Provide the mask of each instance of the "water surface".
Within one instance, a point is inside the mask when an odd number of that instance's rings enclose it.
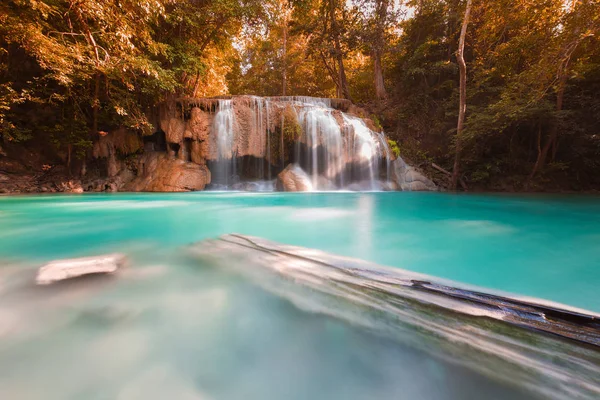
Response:
[[[388,335],[342,318],[304,308],[253,281],[213,263],[188,257],[184,245],[232,232],[258,236],[284,243],[308,247],[485,287],[559,302],[600,312],[600,300],[596,294],[600,279],[600,203],[596,197],[452,195],[437,193],[358,193],[264,194],[207,192],[178,194],[100,194],[73,196],[0,197],[0,398],[29,399],[320,399],[418,398],[437,399],[571,398],[570,393],[596,393],[600,384],[592,372],[599,367],[585,360],[597,360],[597,349],[583,349],[581,360],[574,353],[563,355],[589,374],[587,389],[574,382],[555,390],[543,390],[556,384],[561,360],[543,346],[550,338],[527,339],[528,344],[557,364],[557,369],[545,368],[535,388],[501,373],[483,374],[497,365],[488,358],[477,359],[479,364],[461,362],[461,349],[439,345],[414,345],[401,334]],[[122,251],[130,257],[130,266],[115,277],[67,283],[41,288],[33,284],[35,269],[46,260]],[[351,316],[371,320],[377,312],[351,309]],[[389,328],[395,330],[403,321],[385,320]],[[530,368],[523,362],[524,377]]]
[[[600,312],[600,296],[595,295],[600,282],[600,199],[596,197],[558,196],[458,195],[435,193],[331,193],[289,194],[213,193],[204,192],[179,194],[109,194],[74,196],[0,197],[0,257],[41,261],[56,258],[132,249],[149,245],[167,249],[227,233],[239,233],[258,236],[288,244],[309,247],[490,288],[552,300]]]

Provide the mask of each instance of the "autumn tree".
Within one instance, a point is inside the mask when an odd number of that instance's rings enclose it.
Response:
[[[402,14],[399,9],[402,7],[402,2],[395,2],[387,0],[363,0],[354,3],[353,12],[357,14],[360,22],[357,26],[358,30],[354,33],[358,36],[358,41],[363,43],[364,52],[369,55],[372,61],[373,75],[373,85],[376,99],[381,100],[387,98],[387,92],[385,87],[382,58],[393,42],[394,29],[396,29]]]
[[[467,80],[467,68],[464,55],[465,43],[471,10],[472,4],[472,0],[467,0],[462,25],[457,53],[457,59],[459,67],[459,109],[455,145],[455,156],[452,176],[451,187],[454,191],[456,189],[459,178],[460,160],[461,142],[466,110],[466,102],[467,94],[466,90]]]
[[[262,4],[257,1],[220,0],[212,1],[189,0],[177,2],[167,0],[113,1],[72,0],[61,2],[46,0],[29,1],[11,0],[0,4],[0,94],[2,137],[8,141],[30,139],[35,131],[38,142],[44,138],[67,152],[68,164],[74,149],[80,156],[97,134],[121,126],[147,135],[155,130],[152,122],[152,108],[167,95],[193,95],[198,92],[204,76],[209,75],[211,63],[204,58],[211,48],[231,46],[231,41],[243,26],[251,26],[261,15]]]

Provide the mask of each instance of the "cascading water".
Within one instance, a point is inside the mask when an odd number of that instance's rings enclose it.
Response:
[[[218,181],[222,181],[224,185],[228,186],[235,183],[236,175],[236,168],[234,146],[235,142],[234,133],[234,113],[232,100],[218,100],[218,111],[215,116],[212,131],[215,138],[218,157],[216,167],[211,171]]]
[[[322,103],[310,102],[312,103],[304,103],[300,110],[299,117],[299,121],[303,129],[304,137],[304,142],[307,148],[306,156],[304,160],[296,160],[299,162],[303,161],[303,165],[309,169],[313,188],[323,189],[322,185],[319,181],[319,175],[331,181],[337,178],[341,187],[343,184],[344,167],[343,160],[343,141],[342,132],[340,126],[332,114],[333,110]],[[319,155],[319,148],[323,149]]]
[[[389,181],[391,153],[384,135],[370,129],[363,119],[343,112],[333,107],[332,99],[315,98],[302,96],[265,98],[254,96],[245,96],[237,98],[218,100],[218,109],[212,124],[211,134],[216,138],[216,161],[213,167],[213,182],[230,189],[240,181],[237,172],[244,181],[271,181],[273,177],[272,171],[280,171],[288,164],[294,164],[310,177],[312,190],[352,189],[375,190],[383,188],[382,180]],[[293,149],[286,146],[291,139],[293,143]],[[386,168],[381,172],[384,160]]]
[[[268,125],[268,114],[265,122],[265,115],[264,110],[266,107],[267,100],[256,96],[251,96],[252,102],[250,107],[253,112],[253,131],[258,135],[256,139],[258,151],[253,162],[253,168],[255,171],[255,175],[257,179],[262,180],[264,179],[264,167],[262,157],[267,155],[268,130],[265,125]]]
[[[376,190],[376,171],[378,171],[379,163],[378,147],[379,142],[378,138],[366,125],[361,119],[344,115],[344,120],[347,124],[352,132],[349,136],[353,139],[353,146],[349,146],[348,151],[347,158],[353,161],[358,166],[359,172],[354,175],[363,176],[362,170],[366,170],[368,174],[365,179],[368,183],[368,188],[372,190]]]

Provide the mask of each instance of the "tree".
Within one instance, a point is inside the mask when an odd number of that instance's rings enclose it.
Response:
[[[148,135],[156,129],[151,122],[153,107],[168,95],[196,95],[203,80],[215,65],[203,58],[209,50],[215,47],[227,48],[242,26],[251,27],[261,15],[262,4],[255,0],[226,0],[206,1],[190,0],[175,2],[169,0],[113,1],[72,0],[61,2],[46,0],[27,1],[11,0],[0,4],[0,95],[2,136],[7,140],[28,140],[35,131],[39,142],[43,138],[54,144],[59,152],[66,151],[65,162],[70,164],[72,150],[81,155],[80,146],[88,146],[100,131],[107,131],[122,126]],[[30,115],[34,107],[38,112]]]
[[[373,67],[373,85],[375,92],[375,98],[381,100],[387,98],[387,92],[385,86],[383,72],[383,64],[382,59],[386,50],[389,46],[392,40],[391,33],[399,17],[399,13],[394,10],[394,3],[387,0],[366,0],[356,2],[354,12],[360,16],[360,22],[357,33],[358,40],[365,44],[364,52],[369,55],[372,61]],[[396,7],[401,7],[402,3],[400,2]]]
[[[556,101],[555,110],[558,115],[563,111],[563,107],[566,85],[571,73],[573,64],[577,62],[577,56],[576,52],[583,41],[594,36],[600,32],[598,17],[594,18],[590,18],[594,11],[589,6],[600,6],[594,2],[573,0],[568,3],[567,11],[563,19],[564,29],[557,39],[560,43],[555,60],[558,61],[558,66],[555,79],[556,85]],[[559,120],[553,124],[543,147],[538,147],[538,156],[528,179],[528,185],[539,170],[543,168],[551,148],[556,149],[559,126]]]
[[[335,82],[322,78],[329,74],[320,57],[316,56],[314,36],[306,35],[307,24],[314,22],[308,15],[306,3],[292,3],[285,0],[273,0],[264,4],[266,16],[258,27],[252,31],[244,33],[238,37],[238,53],[231,71],[228,75],[229,91],[233,94],[258,94],[272,96],[283,95],[285,86],[285,94],[330,97],[335,95]],[[314,3],[308,8],[313,10]]]
[[[321,62],[336,88],[336,96],[341,98],[352,99],[344,59],[351,48],[355,45],[352,41],[354,37],[350,34],[350,27],[356,23],[356,16],[350,13],[346,1],[336,0],[299,0],[295,5],[294,15],[296,22],[296,29],[307,38],[309,47],[306,55],[316,62]]]
[[[389,2],[386,0],[376,0],[376,7],[375,16],[376,20],[375,39],[372,48],[372,53],[374,73],[374,85],[377,99],[383,99],[387,97],[383,78],[382,59],[383,47],[385,44],[385,36],[386,22],[388,14]]]
[[[288,38],[289,22],[292,10],[294,10],[288,0],[281,0],[279,4],[280,4],[280,10],[282,30],[282,93],[281,91],[282,96],[286,96],[288,83],[287,81],[288,59]]]
[[[461,137],[464,126],[465,115],[466,111],[466,79],[467,70],[464,55],[465,40],[471,11],[472,0],[467,0],[461,31],[457,55],[460,73],[460,83],[459,90],[460,94],[458,119],[455,144],[455,154],[454,165],[451,184],[451,189],[456,190],[459,177],[461,142]]]
[[[123,127],[143,135],[155,132],[156,105],[168,98],[234,94],[338,96],[356,100],[378,118],[389,135],[397,141],[402,155],[425,168],[433,162],[453,172],[448,186],[455,187],[460,177],[475,187],[524,189],[568,185],[572,188],[600,187],[600,140],[597,133],[600,122],[600,8],[597,0],[492,0],[481,2],[462,0],[349,0],[141,0],[109,0],[101,2],[89,0],[8,0],[0,3],[0,139],[5,150],[10,142],[22,141],[52,152],[67,165],[76,166],[98,134]]]

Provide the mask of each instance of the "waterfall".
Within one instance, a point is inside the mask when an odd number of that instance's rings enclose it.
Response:
[[[379,148],[382,149],[385,154],[386,168],[386,183],[389,185],[391,181],[391,168],[392,156],[391,151],[389,145],[385,136],[382,132],[378,132],[377,136],[379,140]]]
[[[308,104],[301,108],[299,115],[299,122],[303,128],[304,136],[304,142],[308,148],[307,156],[302,165],[309,166],[309,170],[313,188],[324,189],[318,180],[319,176],[332,180],[343,174],[343,141],[341,129],[338,123],[332,114],[332,109],[323,106],[323,104]],[[319,155],[319,145],[324,150],[324,155]]]
[[[314,190],[352,189],[365,190],[380,190],[390,178],[391,153],[385,135],[370,129],[363,119],[335,108],[348,109],[349,105],[338,99],[334,103],[331,99],[295,96],[265,98],[254,96],[242,96],[227,100],[219,99],[217,112],[212,123],[211,133],[216,139],[216,155],[213,167],[213,181],[231,189],[240,179],[245,182],[273,182],[272,168],[280,171],[288,164],[293,164],[305,171]],[[291,139],[285,129],[295,132],[300,131],[298,137]],[[295,119],[299,128],[290,127],[285,124],[295,123],[290,119]],[[294,140],[293,147],[288,147],[289,140]],[[271,187],[269,183],[259,187]]]
[[[212,131],[215,136],[218,157],[216,171],[211,171],[218,180],[222,181],[226,187],[236,182],[236,167],[234,147],[235,143],[234,132],[234,113],[232,100],[218,100],[218,111],[215,117]]]
[[[272,180],[271,173],[271,165],[273,162],[271,155],[271,131],[272,133],[271,124],[271,102],[269,99],[265,99],[266,121],[266,159],[268,163],[267,176],[267,180]]]
[[[378,171],[379,163],[378,144],[379,140],[376,134],[368,128],[362,119],[355,117],[344,115],[344,119],[351,129],[353,141],[353,146],[349,148],[350,152],[348,156],[349,161],[354,162],[358,167],[358,171],[353,175],[361,181],[366,181],[368,185],[366,188],[372,190],[376,190],[376,171]],[[364,176],[363,169],[368,172],[368,176]]]

